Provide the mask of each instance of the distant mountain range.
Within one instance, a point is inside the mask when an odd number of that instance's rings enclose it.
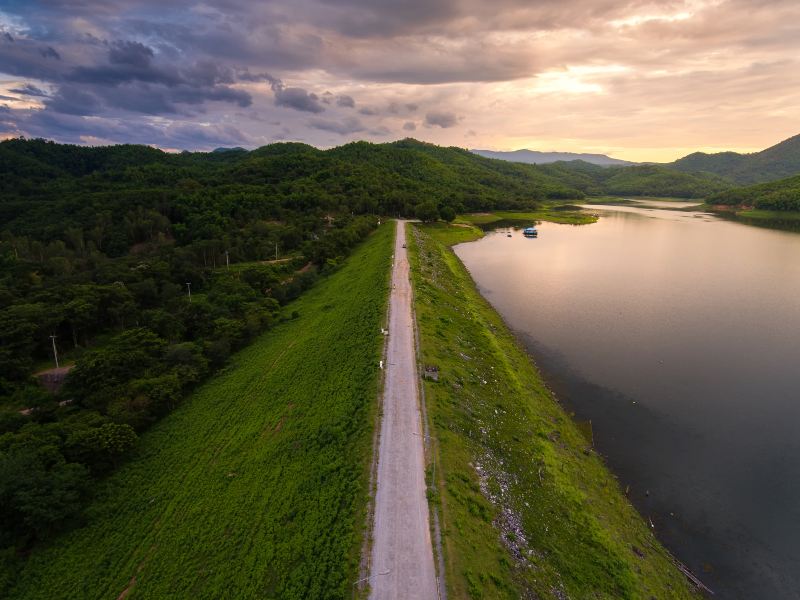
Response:
[[[734,184],[749,185],[770,182],[800,174],[800,135],[796,135],[762,151],[748,154],[729,152],[712,153],[696,152],[670,163],[665,163],[660,166],[691,174],[708,174],[720,177]],[[644,165],[649,163],[636,163],[617,159],[601,154],[558,152],[542,152],[525,149],[507,152],[475,149],[470,151],[484,157],[514,162],[543,165],[558,162],[574,163],[575,168],[579,168],[577,161],[605,167],[614,167]]]
[[[559,152],[543,152],[525,149],[513,151],[496,151],[476,149],[470,151],[479,155],[488,158],[531,164],[547,164],[556,162],[581,160],[588,163],[603,166],[630,166],[636,163],[613,158],[603,154]]]
[[[768,182],[800,174],[800,135],[796,135],[762,151],[749,154],[742,154],[734,152],[724,152],[711,154],[699,152],[691,154],[665,166],[688,173],[709,173],[719,175],[736,183],[746,185]]]

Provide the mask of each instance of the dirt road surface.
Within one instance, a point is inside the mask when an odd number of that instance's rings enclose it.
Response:
[[[426,496],[423,429],[421,420],[412,311],[412,299],[407,252],[404,247],[406,223],[398,220],[389,311],[389,335],[387,347],[383,413],[379,437],[377,484],[374,513],[373,538],[370,575],[371,599],[376,600],[434,600],[438,597],[429,523],[429,510]]]

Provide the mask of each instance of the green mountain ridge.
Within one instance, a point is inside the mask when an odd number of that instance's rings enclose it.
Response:
[[[575,187],[532,166],[485,159],[458,148],[443,148],[413,140],[405,140],[384,144],[356,142],[328,150],[320,150],[306,144],[294,143],[273,144],[248,152],[237,151],[171,154],[144,146],[78,147],[37,140],[14,139],[0,143],[0,188],[5,200],[46,196],[54,185],[85,193],[108,184],[127,187],[156,186],[188,180],[200,183],[276,186],[282,194],[313,195],[334,206],[345,200],[353,212],[378,212],[413,215],[413,207],[423,199],[461,211],[471,211],[502,207],[529,207],[538,201],[554,198],[577,199],[584,195]]]
[[[771,182],[733,189],[710,196],[707,201],[711,204],[717,204],[752,207],[763,210],[780,211],[800,211],[800,174],[792,177]]]
[[[731,188],[731,183],[716,175],[705,173],[687,173],[668,168],[662,165],[636,165],[620,167],[613,166],[609,167],[596,165],[582,161],[570,161],[553,163],[539,167],[546,173],[560,180],[568,182],[589,196],[616,195],[694,198],[701,198]]]
[[[800,173],[800,135],[796,135],[762,151],[750,154],[742,154],[734,152],[724,152],[711,154],[700,152],[692,153],[665,166],[688,173],[710,173],[727,179],[741,185],[764,183],[789,177]]]

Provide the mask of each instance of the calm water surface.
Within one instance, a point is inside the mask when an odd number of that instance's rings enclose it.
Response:
[[[596,225],[576,226],[541,223],[538,239],[525,239],[517,229],[509,239],[506,228],[455,249],[481,290],[523,340],[561,400],[582,419],[592,419],[596,444],[644,516],[651,517],[661,540],[721,598],[800,599],[800,234],[739,225],[700,212],[679,212],[655,208],[589,206],[602,217]]]

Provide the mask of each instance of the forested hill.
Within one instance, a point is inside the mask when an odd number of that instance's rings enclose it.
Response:
[[[726,178],[736,183],[746,185],[773,181],[800,174],[800,135],[797,135],[762,151],[750,154],[741,154],[733,152],[726,152],[711,154],[695,152],[666,166],[689,173],[712,173]]]
[[[600,166],[582,161],[567,161],[539,166],[542,172],[573,186],[589,196],[606,195],[652,196],[659,197],[703,198],[731,187],[731,183],[718,176],[704,173],[685,173],[659,165],[636,165],[624,167],[612,166],[608,167]]]
[[[663,165],[647,164],[637,165],[597,164],[584,160],[562,160],[545,164],[531,165],[522,164],[516,153],[496,153],[492,156],[519,167],[535,168],[537,173],[550,178],[569,188],[575,188],[587,195],[617,195],[702,198],[733,186],[732,182],[714,174],[701,172],[695,173],[683,172]]]
[[[177,406],[191,389],[225,364],[230,354],[282,319],[297,317],[282,307],[339,264],[375,228],[380,214],[452,219],[456,212],[500,208],[531,208],[548,198],[581,198],[583,193],[532,166],[492,161],[458,149],[438,147],[410,140],[380,145],[360,142],[325,151],[297,143],[274,144],[252,151],[233,149],[218,152],[170,154],[145,146],[81,147],[18,139],[0,142],[0,597],[29,548],[80,522],[98,479],[107,476],[135,447],[137,435]],[[58,350],[62,371],[53,372],[53,344]]]
[[[711,204],[722,204],[752,207],[763,210],[784,211],[800,211],[800,175],[777,181],[729,190],[709,197],[707,202]]]
[[[412,140],[405,140],[387,144],[353,143],[325,151],[297,143],[272,144],[250,152],[239,151],[169,154],[144,146],[120,146],[93,148],[59,145],[38,140],[10,140],[0,144],[0,189],[7,205],[11,198],[52,199],[54,189],[84,194],[131,189],[159,190],[173,196],[188,194],[192,186],[217,189],[227,186],[258,186],[261,194],[280,199],[285,206],[345,210],[359,213],[414,214],[414,207],[423,201],[432,201],[439,207],[449,206],[457,211],[529,205],[534,201],[549,198],[574,198],[582,196],[574,188],[538,171],[535,167],[488,160],[456,148],[442,148]],[[5,219],[19,215],[20,204],[12,213],[4,212]]]

